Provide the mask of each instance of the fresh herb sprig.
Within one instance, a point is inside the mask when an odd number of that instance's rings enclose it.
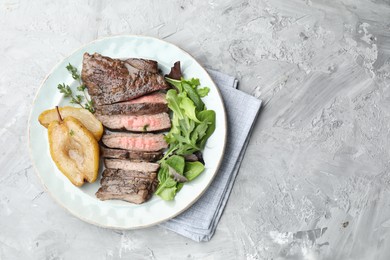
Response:
[[[65,98],[70,98],[70,103],[79,105],[80,106],[88,110],[92,113],[94,113],[93,103],[92,100],[90,100],[86,94],[86,88],[85,84],[82,83],[81,76],[78,72],[77,68],[72,65],[70,63],[65,67],[72,76],[72,78],[78,81],[79,85],[77,88],[77,91],[82,92],[82,95],[78,94],[74,94],[72,90],[69,85],[64,84],[66,83],[58,84],[57,88],[59,89],[60,93],[63,93]]]

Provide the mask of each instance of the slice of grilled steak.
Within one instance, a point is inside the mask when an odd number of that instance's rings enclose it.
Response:
[[[129,102],[132,103],[160,103],[167,104],[166,95],[165,93],[157,92],[151,94],[142,96],[135,99],[130,100]]]
[[[107,104],[111,104],[124,101],[127,101],[158,90],[168,89],[169,87],[165,81],[163,76],[146,70],[141,70],[132,66],[127,62],[122,61],[122,60],[109,58],[96,53],[92,55],[85,53],[83,57],[83,66],[81,76],[83,81],[86,86],[95,106],[99,106]]]
[[[100,122],[106,127],[110,129],[122,130],[126,130],[136,132],[150,132],[166,130],[171,127],[171,123],[170,118],[168,113],[163,113],[147,115],[100,115],[96,112],[95,115]]]
[[[107,168],[120,169],[130,171],[152,172],[156,172],[159,168],[159,164],[157,163],[143,162],[133,161],[121,159],[105,159],[104,161],[106,169]]]
[[[125,149],[133,151],[149,151],[154,152],[159,151],[168,147],[168,145],[164,138],[164,134],[151,134],[153,133],[142,134],[126,133],[119,132],[115,133],[107,134],[103,136],[102,141],[107,147],[112,148],[116,148]]]
[[[162,158],[163,153],[161,152],[140,152],[127,150],[119,149],[114,149],[108,148],[101,146],[100,148],[101,156],[105,158],[124,159],[128,159],[136,161],[143,161],[154,162]]]
[[[157,61],[144,59],[134,58],[130,58],[124,61],[126,62],[126,63],[135,68],[139,70],[142,70],[147,71],[153,73],[158,73],[158,65]]]
[[[143,96],[129,101],[116,103],[114,104],[99,106],[97,108],[97,113],[103,115],[138,115],[153,114],[165,112],[168,112],[168,108],[164,93],[154,93],[152,94]]]
[[[119,177],[103,177],[100,182],[102,186],[113,186],[115,185],[124,187],[128,188],[139,189],[146,189],[150,190],[152,186],[152,184],[154,180],[144,178],[128,177],[123,177],[125,178]]]
[[[111,177],[130,178],[144,178],[154,180],[156,179],[157,173],[155,172],[147,172],[135,171],[131,171],[119,169],[110,169],[108,168],[104,170],[102,176],[105,177]]]
[[[123,102],[119,102],[121,103],[116,103],[114,104],[101,106],[96,109],[97,113],[101,114],[102,115],[139,115],[154,114],[164,112],[168,112],[168,108],[167,104],[161,103],[141,103]]]
[[[114,169],[106,168],[103,173],[103,177],[100,182],[102,186],[99,189],[96,193],[97,197],[102,200],[108,200],[117,199],[127,201],[133,203],[139,204],[144,202],[150,198],[156,189],[158,185],[157,176],[156,172],[144,172],[129,170]]]
[[[140,204],[144,202],[150,198],[152,196],[153,192],[148,190],[149,189],[138,189],[131,187],[124,187],[116,185],[112,185],[110,186],[104,186],[100,187],[98,191],[96,193],[96,197],[100,199],[101,200],[111,200],[115,199],[122,200],[132,203]]]

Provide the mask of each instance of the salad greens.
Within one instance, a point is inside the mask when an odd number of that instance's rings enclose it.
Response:
[[[169,147],[163,158],[159,161],[160,167],[158,174],[159,185],[155,193],[165,200],[173,200],[176,194],[183,186],[185,182],[193,180],[202,173],[205,168],[201,161],[189,162],[185,161],[185,156],[191,155],[204,149],[207,139],[211,136],[215,129],[215,124],[216,118],[215,111],[207,109],[201,98],[206,96],[210,92],[208,87],[200,88],[200,80],[194,78],[187,80],[183,78],[177,80],[166,77],[167,82],[174,86],[176,89],[170,89],[166,95],[168,106],[173,111],[171,129],[165,137]]]

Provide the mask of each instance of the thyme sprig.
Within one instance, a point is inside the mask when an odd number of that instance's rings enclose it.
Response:
[[[83,95],[78,94],[74,94],[72,90],[69,85],[64,84],[66,83],[58,84],[57,88],[59,89],[60,93],[63,93],[65,98],[70,98],[70,103],[79,105],[80,106],[88,110],[93,113],[95,112],[93,106],[93,102],[87,97],[86,92],[86,88],[85,84],[82,83],[81,76],[78,72],[77,68],[72,65],[70,63],[65,67],[72,76],[72,78],[78,81],[79,85],[77,88],[77,91],[82,92]]]

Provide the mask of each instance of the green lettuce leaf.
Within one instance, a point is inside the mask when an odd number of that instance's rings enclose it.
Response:
[[[193,102],[190,98],[186,97],[184,97],[183,99],[182,97],[179,107],[184,110],[186,116],[194,121],[198,123],[200,123],[196,116],[196,112],[195,110],[196,108]]]
[[[202,149],[203,149],[205,145],[208,138],[212,135],[215,130],[216,126],[216,122],[215,124],[216,118],[215,111],[211,110],[205,110],[198,113],[198,115],[199,120],[200,120],[208,125],[208,127],[206,131],[206,133],[198,142],[199,147]]]
[[[203,172],[205,167],[204,166],[202,163],[198,162],[186,162],[184,172],[184,176],[190,181],[194,179],[198,176]]]
[[[203,88],[199,88],[198,87],[197,92],[200,97],[204,97],[207,96],[210,90],[208,87],[204,87]]]

